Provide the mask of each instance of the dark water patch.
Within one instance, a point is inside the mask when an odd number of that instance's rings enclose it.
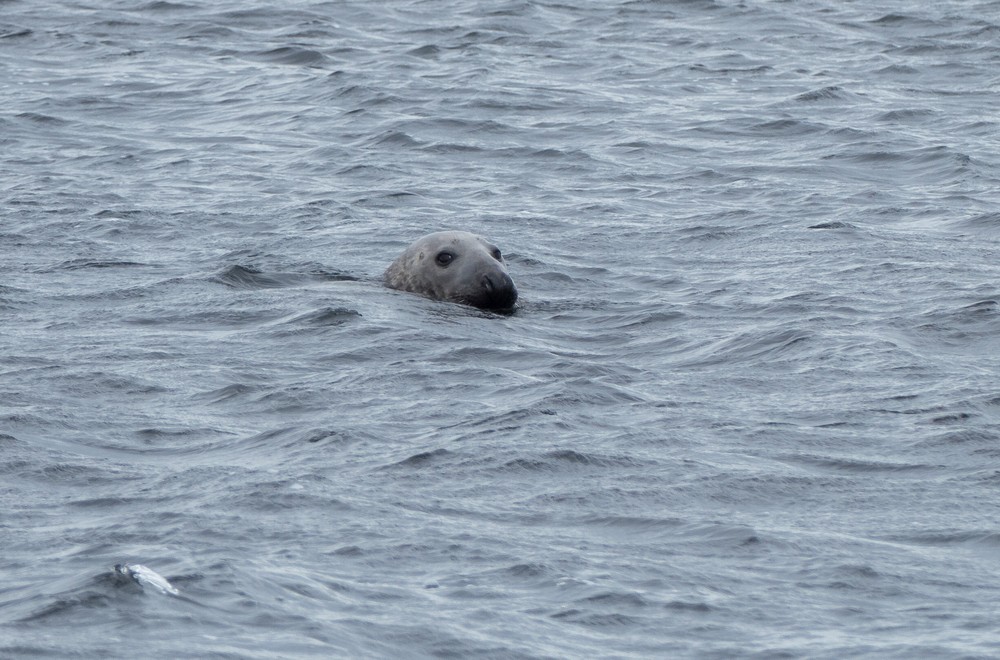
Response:
[[[920,73],[920,69],[910,65],[892,64],[875,71],[875,73],[882,74],[887,76],[906,75],[911,75]]]
[[[142,476],[114,466],[95,467],[82,465],[77,463],[54,463],[43,466],[34,466],[32,470],[21,472],[22,477],[34,480],[42,484],[57,485],[82,486],[87,487],[118,483],[139,479]]]
[[[260,482],[248,484],[237,490],[222,494],[222,503],[233,510],[257,513],[272,513],[311,511],[314,515],[317,511],[329,513],[350,511],[352,507],[346,502],[323,493],[323,484],[305,484],[300,480],[288,480],[282,479],[269,482]]]
[[[606,592],[594,594],[577,600],[576,602],[582,604],[589,604],[605,606],[641,608],[646,607],[650,604],[648,600],[639,594],[632,592]]]
[[[397,130],[387,130],[375,136],[365,138],[355,146],[367,148],[382,147],[411,148],[423,147],[428,146],[423,142],[416,139],[405,132]]]
[[[21,618],[17,622],[22,625],[31,626],[42,623],[53,625],[53,619],[57,620],[107,609],[114,602],[110,596],[93,590],[81,590],[77,593],[65,595],[54,599],[48,604]]]
[[[608,406],[618,404],[634,404],[648,402],[645,396],[628,388],[610,383],[599,382],[588,378],[575,378],[566,380],[560,390],[545,396],[540,403],[546,408],[557,410],[566,407],[574,407],[578,405],[589,405]]]
[[[972,474],[969,479],[977,483],[988,484],[995,487],[995,486],[1000,485],[1000,469],[985,469]],[[1000,451],[996,451],[992,454],[996,456],[1000,455]]]
[[[143,505],[154,505],[164,500],[160,498],[109,497],[102,497],[98,498],[91,498],[67,502],[67,505],[75,508],[86,509],[98,509],[103,512],[126,506],[131,507],[136,504]]]
[[[75,259],[69,261],[63,262],[55,266],[53,270],[76,270],[93,269],[116,268],[147,267],[152,264],[130,261],[110,261],[79,259]]]
[[[471,438],[505,432],[534,424],[547,422],[549,417],[553,417],[559,414],[552,408],[532,406],[533,407],[508,410],[498,414],[486,415],[476,415],[474,419],[463,419],[441,429],[449,431],[464,431],[465,435],[459,437]]]
[[[677,518],[656,518],[621,515],[591,516],[581,520],[593,533],[614,534],[627,530],[636,538],[659,539],[675,544],[686,544],[709,545],[720,548],[725,547],[747,547],[760,543],[760,537],[757,532],[748,527],[726,523],[704,522],[692,522]]]
[[[354,309],[325,307],[297,315],[283,322],[281,326],[291,326],[291,332],[297,332],[299,328],[327,328],[340,326],[361,318],[361,314]]]
[[[738,238],[741,234],[741,228],[724,225],[711,226],[699,225],[687,227],[680,231],[682,235],[680,240],[687,241],[716,241],[733,239]]]
[[[934,111],[929,109],[904,109],[902,110],[894,110],[883,113],[877,117],[878,120],[892,123],[912,121],[923,121],[934,115]]]
[[[798,136],[819,133],[829,130],[829,126],[821,123],[808,122],[801,120],[789,118],[776,120],[755,124],[750,128],[755,132],[780,135],[791,135]]]
[[[956,530],[948,531],[943,530],[939,531],[929,531],[916,534],[892,535],[885,537],[886,540],[905,544],[923,546],[965,548],[973,548],[995,550],[1000,548],[1000,532],[993,530]]]
[[[443,448],[418,453],[385,467],[424,467],[433,464],[439,463],[441,459],[451,456],[453,453]]]
[[[903,153],[884,151],[875,151],[859,153],[851,151],[837,154],[833,154],[823,157],[828,160],[844,160],[856,163],[880,165],[887,164],[908,163],[912,162],[910,155]]]
[[[424,148],[427,151],[444,154],[453,153],[480,154],[488,152],[488,149],[475,145],[462,144],[451,142],[436,142]]]
[[[619,613],[598,613],[588,612],[578,609],[570,609],[557,612],[550,615],[553,619],[562,620],[587,627],[602,628],[626,628],[640,625],[643,621],[639,618]]]
[[[626,456],[615,457],[591,455],[568,449],[564,449],[545,453],[533,458],[519,458],[508,461],[502,466],[504,470],[519,470],[553,472],[559,472],[570,471],[582,468],[593,468],[618,467],[639,464],[636,460]]]
[[[903,474],[918,473],[911,476],[920,477],[930,474],[946,473],[946,466],[936,465],[895,463],[873,460],[861,460],[843,457],[812,456],[806,455],[783,456],[783,461],[795,464],[799,464],[821,469],[833,473],[868,473],[872,472],[881,473]]]
[[[780,360],[793,361],[816,349],[816,337],[810,331],[791,329],[775,329],[767,331],[743,332],[731,338],[720,340],[698,350],[698,354],[692,358],[682,360],[679,365],[688,368],[740,362],[759,362],[763,360]]]
[[[761,75],[770,73],[774,70],[772,66],[764,64],[755,66],[714,68],[701,63],[698,63],[690,66],[690,70],[698,72],[705,72],[728,76],[739,74],[744,75]]]
[[[957,412],[930,418],[928,422],[932,424],[944,424],[963,423],[977,416],[973,414],[964,412]]]
[[[810,229],[841,230],[858,230],[857,226],[851,223],[843,221],[828,221],[807,227]]]
[[[797,571],[796,576],[802,586],[813,588],[831,589],[842,592],[849,591],[855,591],[870,594],[880,591],[887,590],[893,592],[897,590],[898,576],[894,575],[884,575],[868,564],[850,563],[827,566],[811,564]]]
[[[503,573],[515,578],[522,578],[535,579],[553,575],[554,571],[548,566],[544,564],[534,563],[519,563],[502,569]]]
[[[304,441],[313,444],[321,444],[340,443],[350,440],[350,435],[340,430],[328,429],[311,429],[304,432]]]
[[[50,126],[66,126],[72,123],[69,120],[49,115],[33,112],[25,112],[14,115],[16,118],[39,124]]]
[[[452,364],[466,366],[495,363],[518,363],[533,359],[534,351],[516,350],[506,347],[464,347],[455,349],[449,349],[434,361],[439,364]],[[481,318],[507,318],[501,315],[491,315],[481,316],[473,312],[469,315]]]
[[[1000,328],[1000,306],[995,299],[987,299],[957,308],[949,306],[926,311],[908,320],[909,332],[916,337],[923,339],[932,339],[950,346],[959,346],[981,341],[991,342]]]
[[[970,231],[978,234],[982,233],[986,235],[990,236],[1000,233],[1000,212],[989,212],[980,214],[953,222],[951,226],[957,230],[962,231]]]
[[[20,28],[12,26],[3,26],[0,30],[0,39],[11,39],[33,35],[33,30],[26,28]]]
[[[260,386],[252,385],[241,383],[234,383],[217,389],[202,393],[196,394],[193,398],[213,404],[222,403],[234,399],[246,399],[248,396],[260,391]]]
[[[794,97],[795,101],[805,103],[830,102],[837,101],[855,101],[856,97],[841,86],[832,85],[802,93]]]
[[[711,612],[715,609],[707,603],[694,601],[672,600],[663,605],[664,609],[680,612],[687,612],[706,613]]]
[[[359,281],[357,277],[349,274],[336,271],[317,271],[305,273],[285,272],[264,272],[253,266],[234,265],[227,268],[210,279],[234,288],[259,289],[293,287],[315,282],[332,281]]]
[[[251,55],[252,59],[286,65],[301,66],[315,68],[322,68],[331,64],[332,60],[322,53],[315,50],[299,46],[284,46],[264,51],[257,51]]]
[[[869,21],[870,24],[882,27],[901,28],[918,28],[939,27],[940,24],[936,21],[928,19],[924,17],[897,13],[888,13],[878,18]]]
[[[430,44],[422,46],[407,51],[407,54],[415,57],[431,59],[437,58],[442,52],[441,48],[433,44]]]
[[[106,372],[98,370],[82,373],[64,374],[60,373],[54,374],[50,377],[50,386],[56,391],[60,391],[72,396],[98,397],[101,393],[113,396],[135,396],[148,397],[152,395],[159,395],[170,391],[164,384],[153,380],[147,380],[136,376]]]
[[[851,140],[858,139],[863,140],[875,138],[880,134],[878,129],[872,128],[839,127],[830,129],[827,133],[828,135],[846,140]]]
[[[168,443],[185,442],[189,440],[205,441],[211,438],[222,437],[229,437],[231,433],[218,429],[199,427],[194,428],[186,427],[151,427],[134,430],[134,434],[138,441],[145,445],[154,445],[161,446]]]
[[[164,0],[155,0],[155,1],[144,4],[136,8],[137,11],[166,12],[188,12],[197,8],[193,6],[185,3],[171,2]]]
[[[903,23],[913,19],[901,14],[891,13],[882,16],[876,19],[872,19],[870,23],[878,25],[893,25]]]

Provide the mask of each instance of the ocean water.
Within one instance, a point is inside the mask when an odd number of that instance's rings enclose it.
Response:
[[[988,658],[1000,647],[1000,2],[665,0],[222,2],[0,0],[0,658],[650,658]],[[412,239],[443,228],[476,231],[500,246],[522,297],[513,315],[498,315],[383,288],[380,273]]]

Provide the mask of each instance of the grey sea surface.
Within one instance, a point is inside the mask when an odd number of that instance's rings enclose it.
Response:
[[[450,0],[233,2],[0,0],[0,658],[650,658],[988,658],[1000,651],[1000,2],[503,0],[489,3]],[[380,273],[412,239],[443,228],[479,232],[501,247],[522,297],[513,315],[497,315],[384,288]]]

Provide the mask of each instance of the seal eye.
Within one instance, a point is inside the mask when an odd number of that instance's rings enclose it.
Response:
[[[492,256],[498,261],[502,261],[502,255],[500,251],[500,250],[495,248],[493,251]]]
[[[447,267],[454,259],[454,254],[450,252],[444,251],[439,253],[436,257],[436,261],[439,266],[443,267]]]

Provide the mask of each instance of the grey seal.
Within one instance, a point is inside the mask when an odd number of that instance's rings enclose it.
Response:
[[[513,307],[518,295],[515,285],[509,275],[500,250],[482,237],[465,231],[444,231],[423,236],[410,245],[385,271],[384,282],[389,288],[416,293],[434,299],[461,303],[488,310],[508,310]]]

